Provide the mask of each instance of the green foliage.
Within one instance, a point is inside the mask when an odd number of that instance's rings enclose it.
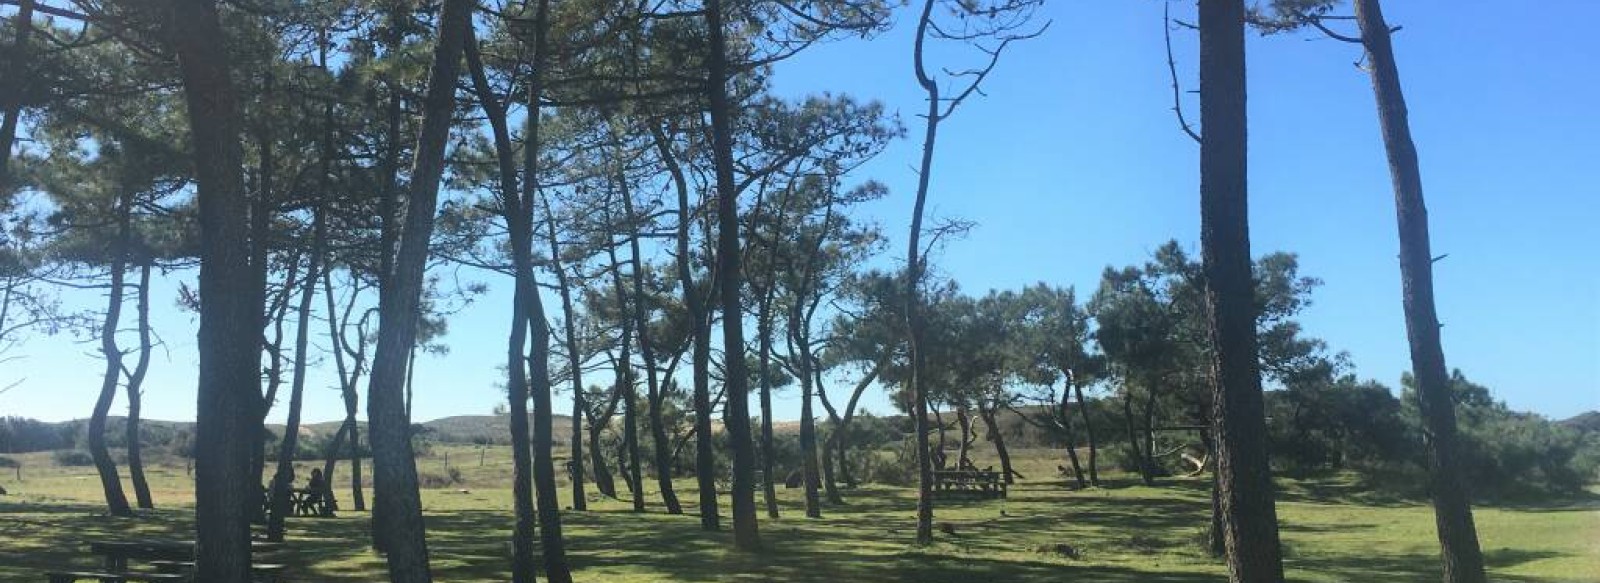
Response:
[[[1403,391],[1398,399],[1389,388],[1371,381],[1359,382],[1350,376],[1328,377],[1292,383],[1284,390],[1268,393],[1269,441],[1274,465],[1293,476],[1346,469],[1362,473],[1373,485],[1412,494],[1425,472],[1423,427],[1410,375],[1402,379]],[[1494,400],[1488,387],[1471,382],[1457,370],[1450,381],[1457,408],[1458,454],[1470,493],[1481,498],[1511,498],[1580,492],[1600,480],[1600,438],[1533,414],[1517,412]]]

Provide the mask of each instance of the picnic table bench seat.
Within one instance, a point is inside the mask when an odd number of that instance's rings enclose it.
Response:
[[[251,566],[253,580],[263,583],[275,583],[281,579],[283,572],[287,569],[287,565],[280,564],[256,563]],[[155,568],[157,572],[184,575],[192,573],[196,564],[192,561],[151,561],[150,565]]]
[[[181,574],[138,572],[69,571],[51,571],[46,573],[49,583],[74,583],[85,580],[103,583],[152,583],[170,581],[189,581],[189,576]]]
[[[936,497],[945,498],[971,498],[984,499],[1005,498],[1007,494],[1007,486],[1000,472],[984,470],[942,470],[934,472],[935,481],[933,490]]]

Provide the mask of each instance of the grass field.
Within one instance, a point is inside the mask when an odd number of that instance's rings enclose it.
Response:
[[[1020,470],[1030,478],[1013,488],[1009,500],[953,503],[938,508],[935,519],[952,527],[954,534],[939,532],[934,547],[912,547],[914,490],[873,486],[847,492],[848,505],[828,508],[820,521],[802,518],[799,492],[780,489],[784,518],[761,521],[764,552],[751,555],[732,552],[729,532],[701,532],[696,517],[664,515],[653,491],[647,499],[650,512],[635,515],[625,501],[592,502],[588,513],[563,513],[570,561],[582,581],[962,582],[1130,581],[1175,583],[1225,580],[1223,565],[1205,555],[1199,543],[1209,508],[1205,480],[1172,479],[1153,489],[1120,478],[1101,490],[1069,491],[1056,479],[1052,452],[1022,452]],[[130,519],[105,517],[92,467],[54,467],[48,453],[11,456],[24,464],[22,482],[8,468],[0,483],[11,495],[0,498],[0,581],[42,580],[39,570],[96,563],[83,549],[85,540],[138,537],[192,538],[192,487],[181,462],[160,464],[149,471],[159,509]],[[1430,581],[1439,579],[1431,509],[1425,503],[1363,494],[1345,477],[1281,482],[1278,507],[1290,580],[1314,582]],[[476,447],[440,447],[418,462],[423,473],[444,474],[444,454],[461,473],[461,483],[423,491],[434,574],[439,582],[507,581],[510,530],[509,449],[491,447],[480,466]],[[1600,499],[1590,497],[1507,507],[1478,507],[1476,517],[1492,579],[1499,581],[1600,582]],[[384,560],[367,548],[368,514],[346,511],[335,519],[294,519],[290,523],[289,581],[376,581],[384,579]],[[688,510],[695,499],[692,480],[678,481],[679,495]],[[1056,553],[1057,545],[1071,545],[1077,558]]]

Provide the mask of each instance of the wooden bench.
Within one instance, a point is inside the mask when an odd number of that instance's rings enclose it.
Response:
[[[158,573],[116,572],[73,571],[54,571],[46,573],[49,583],[74,583],[85,580],[94,581],[102,583],[133,583],[144,582],[189,581],[189,576],[181,574]]]
[[[942,470],[934,472],[934,483],[933,492],[936,498],[957,499],[986,499],[1007,498],[1007,486],[1000,472],[984,470]]]
[[[287,569],[287,565],[279,564],[256,563],[251,566],[252,579],[261,583],[276,583],[281,580],[283,572]],[[187,575],[193,572],[196,564],[192,561],[151,561],[150,563],[158,573]]]
[[[147,561],[192,562],[195,555],[195,544],[191,541],[145,540],[119,541],[88,541],[91,553],[104,557],[105,570],[112,572],[126,572],[130,560]],[[251,545],[253,554],[270,553],[283,549],[284,545],[280,543],[252,540]]]

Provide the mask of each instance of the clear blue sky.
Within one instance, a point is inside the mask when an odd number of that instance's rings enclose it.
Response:
[[[1450,256],[1437,264],[1437,289],[1447,360],[1515,407],[1562,418],[1600,405],[1600,113],[1599,1],[1559,0],[1530,4],[1429,0],[1387,3],[1389,21],[1404,26],[1395,42],[1422,162],[1436,253]],[[1046,37],[1015,47],[986,86],[989,96],[968,103],[942,130],[931,202],[932,213],[977,221],[979,228],[939,256],[940,267],[973,293],[1046,281],[1091,290],[1103,266],[1136,263],[1167,238],[1198,246],[1197,149],[1175,126],[1162,44],[1161,1],[1121,0],[1051,3],[1045,14],[1054,21]],[[1299,253],[1303,271],[1327,280],[1302,318],[1308,332],[1351,354],[1360,375],[1394,385],[1409,365],[1400,302],[1392,196],[1367,77],[1353,66],[1357,46],[1307,36],[1251,37],[1249,44],[1252,248],[1259,254],[1281,249]],[[922,99],[911,75],[909,15],[902,10],[897,30],[871,41],[851,40],[820,47],[778,68],[776,89],[787,96],[827,91],[883,101],[915,130]],[[487,413],[502,397],[496,385],[504,335],[505,281],[490,279],[496,290],[452,321],[449,356],[418,359],[417,418]],[[27,376],[25,383],[0,396],[0,412],[55,420],[88,416],[101,365],[92,345],[58,337],[29,341],[25,360],[4,365],[0,382]],[[160,284],[155,325],[169,346],[153,363],[144,409],[151,418],[193,419],[195,382],[194,318],[172,308],[176,282]],[[857,176],[887,182],[893,194],[861,212],[886,226],[893,260],[901,258],[920,142],[910,138],[896,144]],[[308,420],[332,420],[343,414],[329,377],[313,374],[305,410]],[[1173,35],[1185,89],[1194,89],[1195,36],[1182,30]],[[796,418],[798,402],[780,398],[778,417]],[[887,401],[873,396],[866,405],[883,412]],[[1175,15],[1188,17],[1188,4],[1174,4]]]

